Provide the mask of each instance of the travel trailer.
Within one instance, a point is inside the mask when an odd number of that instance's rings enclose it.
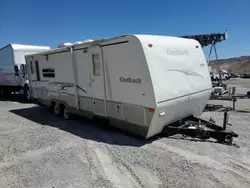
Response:
[[[27,76],[27,74],[25,62],[25,55],[33,54],[38,52],[42,52],[50,49],[49,47],[43,46],[34,46],[26,45],[14,44],[10,44],[0,49],[0,94],[2,94],[6,96],[11,94],[11,92],[20,92],[25,95],[26,99],[29,100],[31,95],[30,96],[29,84]]]
[[[202,112],[211,94],[212,89],[212,85],[205,57],[201,45],[195,40],[176,37],[145,35],[124,35],[118,37],[100,40],[88,40],[71,44],[61,45],[56,49],[44,52],[26,56],[26,60],[30,84],[33,98],[39,103],[53,108],[55,115],[68,119],[70,114],[77,114],[92,118],[97,117],[109,120],[109,124],[145,138],[149,138],[161,132],[165,126],[192,115],[199,116]]]

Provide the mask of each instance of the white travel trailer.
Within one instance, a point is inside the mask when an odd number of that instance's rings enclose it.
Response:
[[[190,116],[201,114],[211,94],[212,86],[207,64],[202,48],[196,40],[165,36],[143,35],[124,35],[118,37],[94,41],[90,40],[84,42],[66,46],[38,54],[25,56],[28,67],[29,78],[33,97],[41,103],[53,107],[55,115],[62,115],[67,119],[70,113],[83,115],[92,118],[98,116],[109,120],[110,124],[119,128],[147,138],[155,135],[161,132],[166,125]]]
[[[0,49],[0,94],[8,95],[12,92],[17,92],[22,91],[20,92],[25,93],[26,98],[28,99],[30,98],[29,89],[29,85],[27,75],[25,59],[25,55],[33,54],[38,52],[42,52],[50,49],[50,47],[38,46],[23,45],[17,44],[10,44]]]

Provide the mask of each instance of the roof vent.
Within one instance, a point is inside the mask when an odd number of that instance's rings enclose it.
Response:
[[[81,42],[84,43],[89,43],[95,41],[91,39],[87,39]]]
[[[65,47],[70,46],[73,44],[71,43],[61,43],[63,44],[59,44],[57,47],[57,48],[61,48]]]
[[[83,42],[80,41],[78,41],[74,43],[74,45],[77,44],[81,44]]]

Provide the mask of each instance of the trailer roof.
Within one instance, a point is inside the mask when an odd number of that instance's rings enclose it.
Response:
[[[11,46],[12,49],[17,51],[20,50],[25,50],[30,51],[37,50],[35,51],[39,50],[44,51],[44,50],[48,50],[52,49],[48,46],[41,46],[31,45],[15,44],[9,44],[1,48],[0,49],[1,50],[9,46]]]
[[[40,54],[41,55],[49,55],[58,53],[63,52],[68,52],[70,51],[70,47],[75,47],[73,48],[78,49],[80,46],[81,50],[83,48],[87,48],[91,45],[100,44],[106,45],[106,43],[115,39],[122,38],[129,36],[134,36],[139,38],[143,37],[143,39],[152,39],[152,37],[164,37],[162,36],[164,35],[156,35],[138,34],[124,34],[126,35],[122,35],[110,38],[99,39],[87,42],[80,43],[74,44],[68,46],[52,49],[50,49],[50,50],[38,53],[36,53],[36,55]],[[179,39],[184,40],[192,40],[194,39],[190,39],[174,36],[164,36],[165,37],[167,37],[176,38],[178,41]],[[31,56],[35,54],[29,54],[31,55],[27,55],[27,56]]]
[[[111,38],[99,39],[91,41],[89,41],[81,43],[74,44],[67,46],[58,48],[50,49],[50,50],[38,53],[36,53],[36,55],[41,54],[39,55],[43,54],[41,55],[47,55],[54,54],[59,52],[70,51],[69,47],[78,47],[80,46],[85,48],[86,46],[86,48],[90,46],[90,45],[99,44],[103,42],[105,42],[118,38],[120,38],[128,36],[129,35],[123,35],[114,37]],[[31,55],[27,55],[27,56],[31,56],[35,54],[29,54]]]
[[[48,46],[43,46],[29,45],[15,44],[9,44],[12,46],[13,50],[48,50],[51,48]]]

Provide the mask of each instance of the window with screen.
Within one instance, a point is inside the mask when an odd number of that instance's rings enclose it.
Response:
[[[92,55],[93,69],[94,75],[100,75],[101,73],[101,68],[100,55],[98,54],[94,54]]]
[[[51,77],[49,78],[54,77],[55,77],[55,70],[51,68],[46,68],[48,69],[42,69],[43,78],[44,77]]]

